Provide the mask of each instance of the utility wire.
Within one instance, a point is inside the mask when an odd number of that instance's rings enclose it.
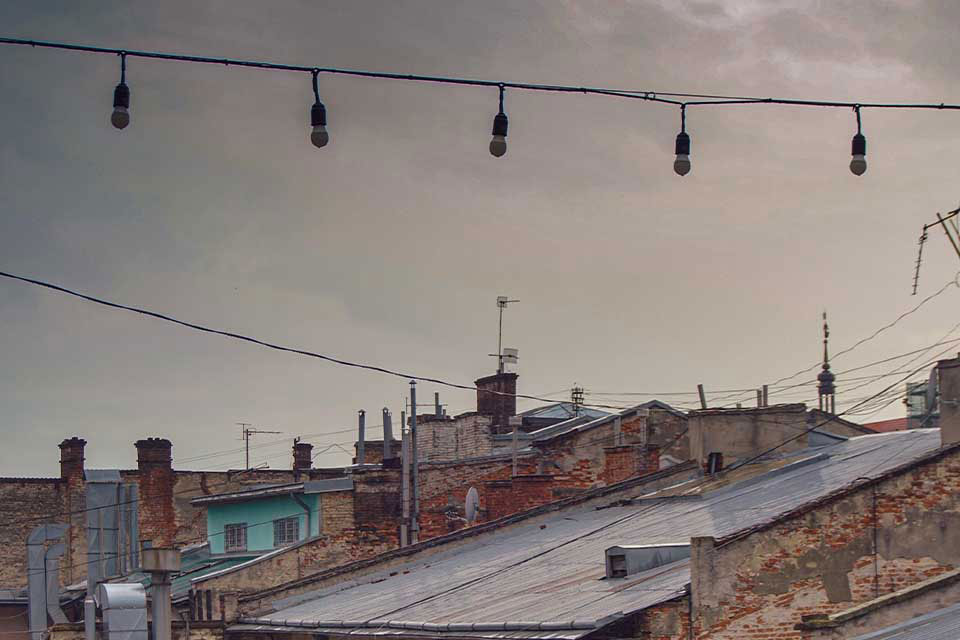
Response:
[[[452,388],[476,392],[478,388],[472,385],[466,385],[429,377],[400,372],[380,366],[358,363],[302,349],[284,346],[236,333],[209,327],[185,321],[160,313],[140,308],[117,303],[85,294],[47,282],[0,271],[0,276],[52,290],[114,309],[123,310],[164,321],[198,331],[221,336],[258,345],[270,349],[309,357],[348,367],[372,371],[405,379],[431,383]],[[529,399],[552,403],[557,401],[546,398],[522,394],[513,394],[485,389],[484,392],[495,395]],[[610,405],[595,404],[591,405],[580,405],[585,407],[624,410],[630,407]]]

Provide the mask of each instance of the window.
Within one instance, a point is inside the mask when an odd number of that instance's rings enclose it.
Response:
[[[278,547],[299,541],[299,516],[274,520],[274,546]]]
[[[246,551],[247,545],[246,535],[247,523],[235,523],[224,525],[225,551],[229,552],[234,551]]]

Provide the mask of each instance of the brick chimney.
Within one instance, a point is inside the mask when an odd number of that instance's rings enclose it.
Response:
[[[497,433],[506,433],[510,431],[509,418],[516,415],[516,394],[518,374],[504,372],[481,378],[475,381],[477,389],[477,413],[492,417],[492,432]]]
[[[302,442],[298,439],[294,441],[293,450],[293,469],[295,478],[298,478],[301,472],[309,471],[312,467],[312,453],[313,445],[306,442]]]
[[[937,366],[939,378],[939,408],[940,412],[939,421],[942,445],[952,444],[960,441],[960,354],[957,358],[939,361]]]
[[[139,528],[141,540],[150,540],[154,548],[168,548],[173,546],[176,530],[174,503],[174,474],[172,468],[172,443],[166,438],[148,438],[136,442],[138,465],[139,501]]]
[[[60,451],[60,459],[61,479],[65,481],[76,480],[83,480],[84,470],[84,449],[87,442],[83,439],[75,436],[68,439],[64,439],[59,445]]]

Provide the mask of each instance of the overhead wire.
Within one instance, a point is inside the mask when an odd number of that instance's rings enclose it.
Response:
[[[0,276],[55,291],[106,307],[126,311],[195,330],[257,345],[272,350],[300,355],[347,367],[376,372],[413,381],[426,382],[457,389],[477,392],[477,386],[451,382],[441,379],[396,371],[385,367],[355,362],[303,349],[285,346],[233,332],[214,328],[178,319],[171,316],[137,307],[122,304],[82,293],[51,283],[6,272],[0,271]],[[555,402],[555,400],[524,394],[517,394],[485,389],[484,393],[495,395],[538,400],[546,402]],[[625,409],[626,407],[591,403],[590,407],[599,408]]]

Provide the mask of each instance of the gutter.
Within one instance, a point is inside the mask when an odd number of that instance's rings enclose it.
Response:
[[[305,620],[301,619],[275,620],[268,618],[252,618],[240,617],[239,624],[253,625],[280,626],[296,628],[369,629],[377,629],[386,628],[435,632],[511,631],[549,631],[572,630],[592,630],[601,626],[600,621],[539,622],[529,621],[511,621],[495,623],[433,623],[416,621],[384,620],[379,619],[350,621],[338,620]]]

